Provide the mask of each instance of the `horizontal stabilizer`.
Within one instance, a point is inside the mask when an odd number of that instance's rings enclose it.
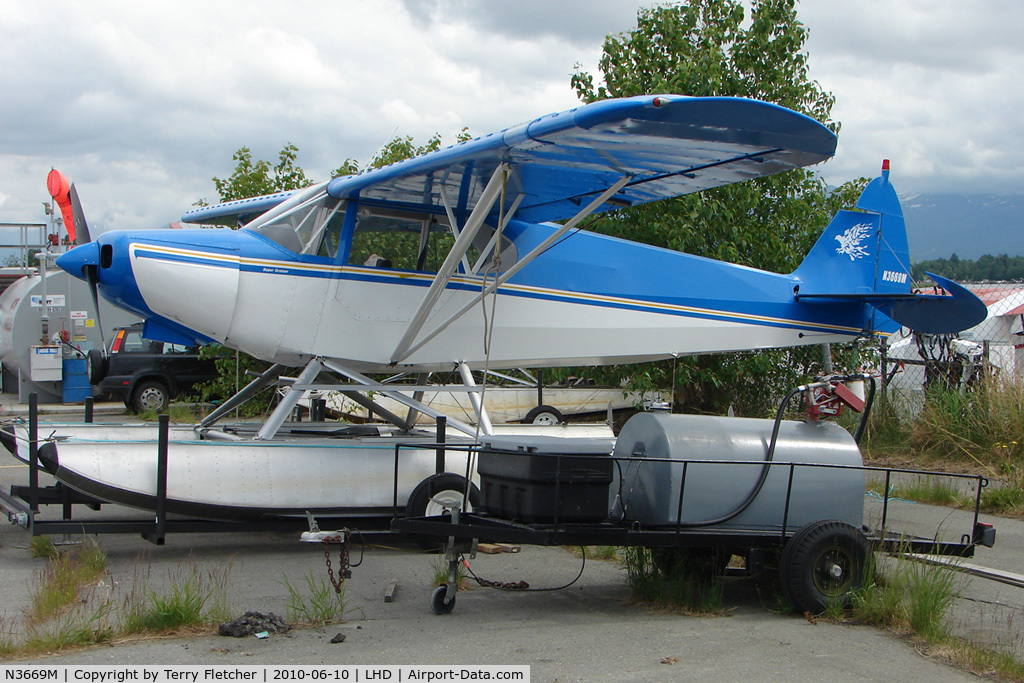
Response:
[[[987,318],[987,307],[974,293],[957,283],[942,277],[927,273],[937,284],[948,292],[950,296],[916,294],[911,296],[887,299],[869,302],[895,321],[910,329],[927,334],[952,334],[976,326]]]
[[[826,294],[800,293],[795,296],[799,301],[857,301],[869,304],[895,322],[914,331],[929,334],[953,334],[978,325],[987,317],[987,307],[975,294],[961,285],[942,277],[927,273],[937,284],[947,291],[950,295],[930,295],[910,293],[856,293],[844,294],[834,293]],[[884,323],[875,325],[875,331],[885,331]]]

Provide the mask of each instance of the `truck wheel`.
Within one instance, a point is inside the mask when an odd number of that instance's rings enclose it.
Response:
[[[131,407],[137,412],[153,411],[158,413],[164,411],[169,404],[169,391],[163,383],[155,380],[148,380],[140,383],[132,392]]]
[[[780,577],[785,594],[799,611],[819,614],[831,605],[849,607],[852,592],[864,585],[868,553],[868,543],[862,532],[849,524],[835,520],[821,520],[804,525],[786,544],[780,560]]]
[[[462,502],[466,484],[466,478],[456,473],[442,473],[432,475],[419,483],[409,496],[406,507],[406,515],[412,517],[435,516],[443,514],[446,506],[456,502]],[[470,487],[467,513],[480,505],[480,491],[474,483]]]
[[[564,422],[564,418],[560,411],[553,407],[545,405],[540,405],[530,410],[523,420],[523,423],[530,424],[559,424]]]

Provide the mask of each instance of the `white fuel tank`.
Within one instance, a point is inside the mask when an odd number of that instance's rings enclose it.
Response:
[[[611,519],[637,522],[645,528],[674,525],[679,518],[684,525],[699,526],[710,524],[725,529],[780,530],[793,530],[818,519],[836,519],[858,527],[862,526],[865,477],[862,467],[862,457],[855,441],[847,430],[832,422],[781,421],[772,462],[762,486],[758,487],[775,424],[773,420],[708,416],[641,413],[631,418],[620,431],[612,457],[629,459],[616,467],[610,494]],[[732,516],[756,489],[753,501],[741,512]],[[823,467],[817,465],[835,465],[852,467]]]

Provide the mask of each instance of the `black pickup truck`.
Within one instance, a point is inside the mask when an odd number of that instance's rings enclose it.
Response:
[[[145,339],[142,335],[143,325],[139,324],[127,327],[116,328],[105,355],[96,348],[88,353],[88,376],[96,394],[120,398],[130,410],[138,412],[150,410],[160,412],[166,409],[172,397],[188,393],[196,384],[214,378],[218,374],[213,359],[200,359],[197,347],[189,347]]]

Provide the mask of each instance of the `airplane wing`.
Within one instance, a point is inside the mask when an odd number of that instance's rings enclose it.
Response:
[[[656,95],[601,101],[536,119],[500,132],[355,176],[336,178],[328,184],[328,194],[338,198],[358,198],[423,208],[442,206],[441,189],[460,212],[472,212],[494,170],[503,163],[510,167],[507,196],[524,195],[515,217],[530,222],[560,220],[574,215],[587,203],[628,175],[631,180],[599,207],[598,211],[641,204],[818,163],[834,155],[837,139],[825,126],[806,116],[769,103],[738,98],[695,98],[673,95]]]
[[[211,206],[202,207],[189,211],[182,215],[181,220],[187,223],[221,225],[233,227],[246,224],[263,213],[283,202],[299,190],[274,193],[273,194],[227,202]]]

